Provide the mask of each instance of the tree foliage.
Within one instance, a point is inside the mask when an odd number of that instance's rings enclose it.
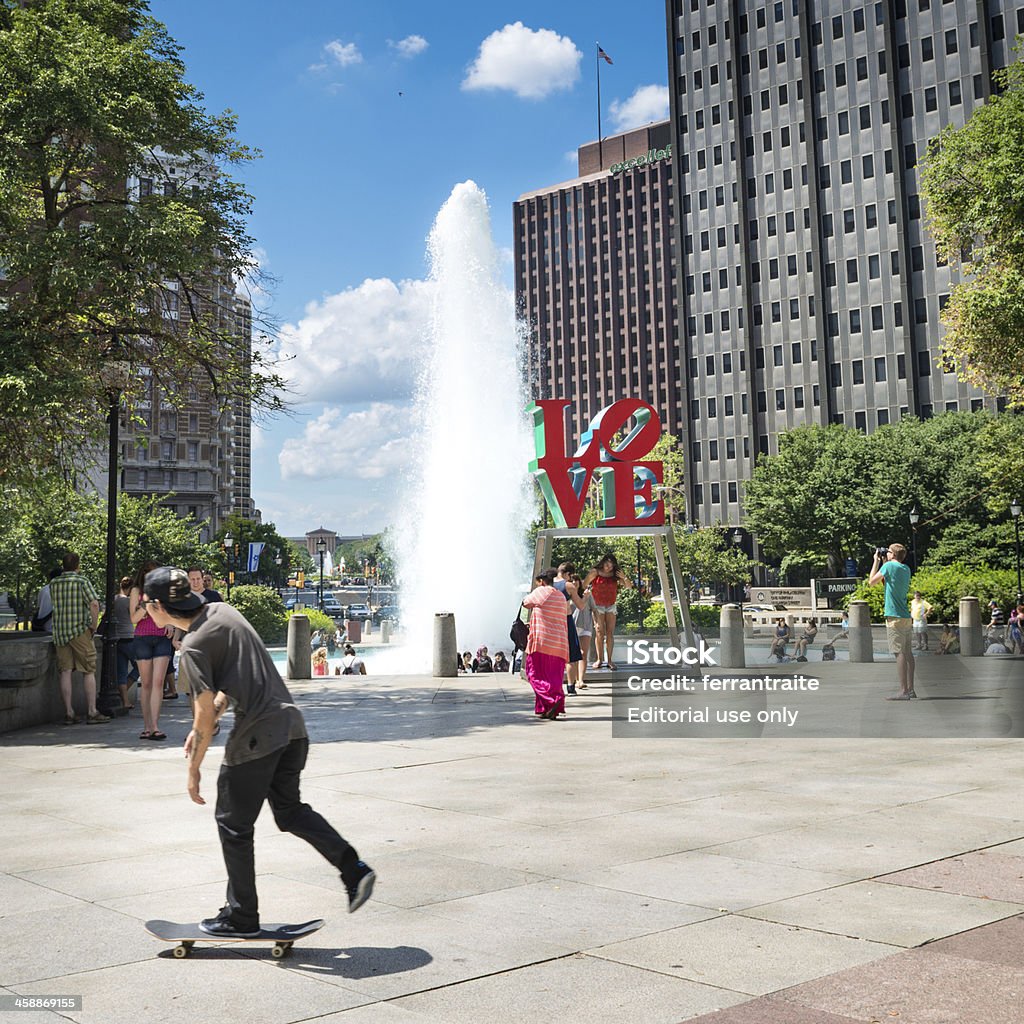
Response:
[[[265,644],[281,644],[285,639],[286,621],[284,605],[277,591],[270,587],[254,585],[240,585],[232,588],[231,602],[253,627]]]
[[[47,479],[30,488],[0,489],[0,519],[6,526],[0,533],[0,591],[9,590],[23,614],[31,607],[33,596],[45,582],[50,569],[57,566],[66,551],[74,551],[81,556],[81,571],[102,595],[105,589],[106,539],[106,510],[91,493],[82,494],[59,480]],[[159,498],[120,496],[116,536],[116,576],[133,575],[146,560],[187,568],[191,563],[212,564],[214,553],[212,546],[201,543],[199,525],[159,506]]]
[[[1019,60],[993,74],[997,87],[987,102],[976,109],[963,127],[948,126],[933,139],[923,160],[920,179],[929,223],[940,258],[963,271],[964,281],[954,287],[941,318],[946,327],[942,350],[965,380],[994,394],[1005,394],[1013,405],[1024,406],[1024,202],[1024,65]]]
[[[256,155],[234,139],[235,116],[206,114],[199,91],[186,82],[181,50],[140,0],[0,0],[0,267],[0,420],[0,480],[23,480],[47,467],[69,468],[91,454],[114,390],[121,390],[129,414],[160,389],[172,405],[196,389],[222,406],[245,395],[259,408],[279,408],[281,380],[264,365],[264,345],[255,344],[250,364],[248,342],[236,324],[235,285],[256,271],[253,242],[245,229],[252,199],[227,171]],[[130,190],[133,176],[153,183],[151,189]]]
[[[842,575],[845,558],[869,562],[872,549],[882,543],[901,542],[913,547],[909,514],[916,505],[921,517],[916,533],[919,563],[940,564],[961,557],[972,563],[1006,564],[1013,551],[1012,525],[1008,512],[1010,496],[1020,474],[1014,464],[1024,438],[1024,416],[1010,414],[994,417],[987,413],[946,413],[924,422],[908,418],[867,435],[844,426],[802,426],[781,435],[778,455],[762,457],[745,489],[746,520],[768,555],[836,576]]]

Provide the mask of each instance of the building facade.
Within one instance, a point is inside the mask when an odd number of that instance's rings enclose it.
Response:
[[[191,515],[201,526],[201,539],[208,542],[218,533],[227,517],[234,513],[259,522],[260,516],[251,495],[251,408],[247,398],[237,398],[223,406],[203,378],[197,377],[184,394],[169,394],[150,383],[145,398],[121,425],[121,492],[134,496],[154,495],[161,498],[161,504],[182,516]],[[252,309],[248,300],[236,294],[234,281],[212,269],[204,291],[204,312],[214,312],[221,327],[232,331],[242,343],[242,351],[252,353]],[[158,154],[165,178],[135,177],[129,181],[129,193],[137,197],[152,194],[155,188],[171,196],[204,169],[188,166],[165,154]],[[176,300],[176,284],[165,280],[161,290],[165,316],[176,320],[189,315]],[[139,372],[148,377],[144,366]]]
[[[568,437],[577,439],[600,409],[621,397],[640,397],[658,409],[665,430],[679,432],[686,411],[679,399],[679,361],[674,289],[671,143],[668,122],[662,122],[585,145],[578,149],[578,176],[570,181],[521,195],[514,205],[514,262],[518,310],[529,331],[527,347],[531,396],[542,398],[570,399]]]
[[[803,423],[843,423],[868,432],[903,417],[996,406],[941,365],[939,313],[958,277],[938,260],[923,220],[917,164],[927,144],[946,124],[961,125],[991,92],[991,71],[1007,64],[1012,37],[1024,28],[1024,5],[998,0],[885,0],[877,3],[793,0],[757,5],[730,0],[667,0],[669,79],[677,219],[675,240],[683,416],[690,521],[737,523],[741,516],[742,487],[759,453],[775,453],[780,432]]]

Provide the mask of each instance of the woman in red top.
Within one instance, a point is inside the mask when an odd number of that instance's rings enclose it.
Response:
[[[591,571],[584,582],[584,588],[590,586],[595,608],[594,615],[596,659],[590,666],[595,669],[606,667],[612,671],[616,668],[613,660],[614,634],[617,612],[617,595],[620,587],[632,588],[632,584],[622,571],[614,555],[609,551]],[[602,659],[602,645],[606,656]]]
[[[535,578],[536,588],[522,602],[530,610],[529,631],[525,660],[527,677],[536,694],[535,713],[541,717],[553,720],[564,711],[565,699],[562,682],[569,653],[566,602],[562,593],[553,586],[556,571],[548,568]]]

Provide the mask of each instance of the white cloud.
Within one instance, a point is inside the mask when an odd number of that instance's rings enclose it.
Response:
[[[494,32],[481,43],[478,55],[469,68],[462,85],[463,90],[507,89],[523,99],[542,99],[554,91],[570,89],[579,78],[582,55],[571,39],[548,29],[533,30],[517,22]]]
[[[283,479],[351,479],[372,481],[394,476],[409,465],[409,439],[412,427],[410,404],[372,403],[367,409],[348,412],[337,406],[326,406],[321,415],[307,423],[302,437],[286,439],[277,458]]]
[[[298,402],[362,403],[408,399],[411,395],[430,326],[433,287],[429,282],[415,280],[396,283],[388,279],[367,279],[361,284],[309,305],[298,325],[286,324],[281,328],[278,354],[282,360],[280,371],[289,379]]]
[[[624,131],[656,121],[665,120],[669,115],[669,94],[667,86],[653,84],[638,87],[630,97],[624,101],[615,100],[611,103],[610,108],[615,130]]]
[[[363,57],[355,43],[343,43],[340,39],[335,39],[325,45],[324,52],[340,66],[345,67],[363,62]]]
[[[399,53],[402,57],[411,58],[423,53],[428,48],[429,44],[425,38],[416,34],[412,34],[396,42],[389,40],[389,45]]]

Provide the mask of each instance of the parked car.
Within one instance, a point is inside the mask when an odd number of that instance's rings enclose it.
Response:
[[[397,624],[399,620],[399,609],[397,605],[382,605],[376,612],[374,616],[374,621],[379,624],[381,622],[387,620]]]
[[[352,581],[355,586],[359,586],[361,587],[366,585],[366,577],[358,576]]]
[[[364,603],[349,604],[345,618],[353,620],[366,621],[372,619],[372,614],[370,608]]]
[[[340,620],[344,618],[344,610],[341,604],[332,599],[330,600],[325,598],[323,606],[324,613],[336,620]]]

